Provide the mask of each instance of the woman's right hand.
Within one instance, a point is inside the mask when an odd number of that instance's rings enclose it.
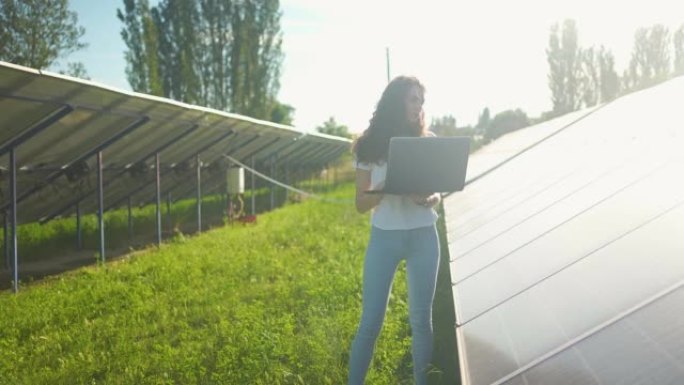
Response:
[[[383,181],[371,187],[371,173],[369,170],[357,169],[356,174],[356,208],[359,213],[364,213],[378,205],[384,196],[383,194],[369,194],[365,192],[368,190],[374,190],[384,188],[385,182]]]
[[[373,190],[380,190],[384,188],[385,184],[385,180],[382,181],[378,183],[370,189]]]

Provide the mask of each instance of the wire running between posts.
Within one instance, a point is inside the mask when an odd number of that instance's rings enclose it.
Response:
[[[228,155],[223,154],[223,156],[231,162],[243,168],[257,176],[269,182],[284,188],[290,191],[295,192],[309,198],[317,199],[318,200],[329,203],[346,204],[350,204],[354,203],[354,200],[348,199],[334,199],[326,198],[322,196],[309,192],[302,190],[279,181],[268,176],[248,166],[234,158]]]

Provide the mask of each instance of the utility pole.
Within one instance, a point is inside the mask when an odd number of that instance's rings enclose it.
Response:
[[[386,57],[387,81],[389,84],[390,80],[390,60],[389,47],[386,47]]]

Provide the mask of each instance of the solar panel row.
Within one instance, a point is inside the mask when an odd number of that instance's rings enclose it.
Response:
[[[82,212],[94,212],[100,209],[99,185],[101,180],[103,205],[107,210],[131,203],[135,205],[148,202],[156,196],[173,193],[176,198],[188,195],[193,196],[198,186],[197,165],[200,165],[200,186],[202,173],[225,180],[225,174],[211,174],[216,170],[225,170],[229,165],[224,155],[264,168],[280,163],[292,168],[320,169],[349,149],[351,142],[347,139],[316,133],[305,132],[286,126],[160,98],[110,88],[89,82],[0,62],[0,210],[11,217],[16,215],[18,223],[49,220],[60,216],[73,214],[77,207]],[[16,198],[17,210],[11,210]]]
[[[461,193],[450,196],[445,202],[448,238],[463,377],[466,384],[577,384],[638,383],[679,384],[684,377],[684,336],[681,315],[682,284],[684,280],[684,184],[684,131],[672,102],[684,98],[684,78],[677,78],[654,88],[626,96],[594,111],[583,111],[507,136],[485,148],[482,156],[476,153],[468,163],[481,174],[513,155],[520,154],[480,179],[475,173],[468,179],[476,179]],[[506,153],[493,162],[490,158],[499,152]],[[544,137],[541,143],[521,152]]]
[[[95,154],[102,150],[104,163],[105,200],[110,208],[124,202],[129,195],[151,196],[149,190],[154,188],[151,170],[155,154],[160,154],[162,174],[175,176],[164,182],[164,191],[188,179],[178,175],[190,169],[196,154],[200,152],[205,168],[214,162],[223,162],[223,153],[248,162],[253,157],[257,165],[273,161],[285,161],[294,166],[320,167],[335,159],[350,147],[348,140],[316,133],[306,133],[289,127],[155,97],[117,90],[58,75],[45,73],[5,63],[0,63],[0,170],[9,170],[9,148],[15,147],[18,171],[17,190],[19,222],[25,223],[69,213],[78,201],[83,201],[87,211],[93,211]],[[8,210],[7,194],[1,194],[0,208]],[[12,141],[28,133],[33,133],[18,145],[12,145]],[[34,129],[51,118],[43,128]],[[4,183],[0,191],[7,190]]]

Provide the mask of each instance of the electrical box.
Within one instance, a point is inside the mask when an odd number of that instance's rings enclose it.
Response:
[[[244,169],[241,167],[229,167],[227,170],[227,189],[229,194],[244,194]]]

